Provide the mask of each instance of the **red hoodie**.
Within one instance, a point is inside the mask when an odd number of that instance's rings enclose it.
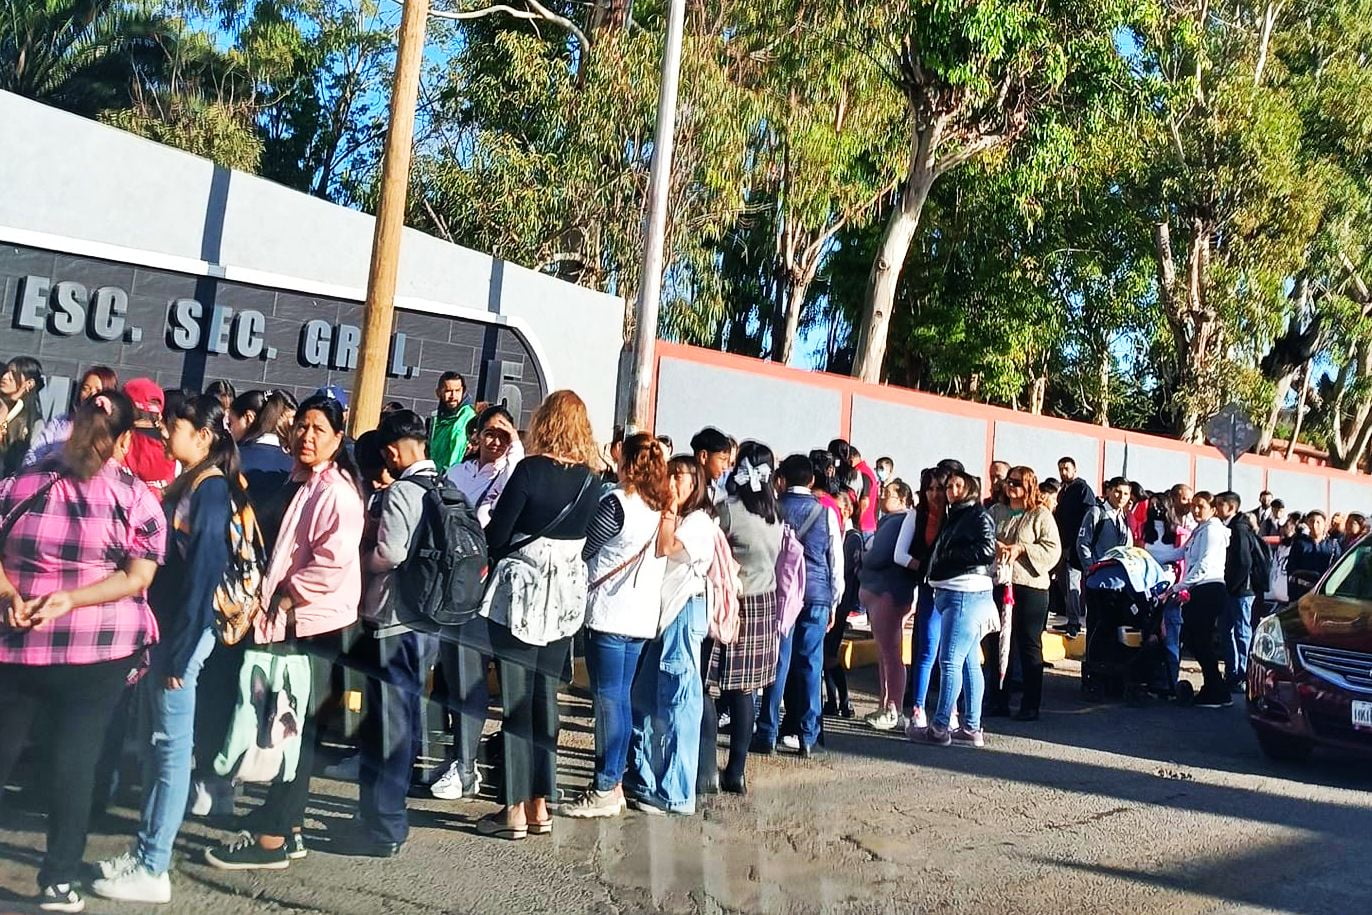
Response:
[[[160,430],[137,427],[133,430],[132,441],[124,462],[129,469],[160,496],[176,475],[176,462],[167,455],[165,443]]]

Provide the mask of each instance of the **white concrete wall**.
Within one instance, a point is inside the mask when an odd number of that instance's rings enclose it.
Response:
[[[819,387],[793,385],[776,378],[664,357],[659,366],[655,432],[671,436],[678,452],[687,451],[690,438],[704,426],[713,426],[741,441],[752,439],[768,444],[780,460],[791,453],[825,447],[838,434],[840,418],[840,393]]]
[[[304,291],[361,299],[365,293],[373,228],[373,218],[250,175],[217,167],[212,162],[4,92],[0,96],[0,240],[122,260],[140,252],[149,255],[141,265],[172,268],[171,260],[208,264],[211,273],[251,271],[261,282],[284,286],[295,280]],[[607,436],[613,420],[618,354],[622,342],[623,301],[409,230],[404,235],[398,281],[398,303],[439,303],[520,320],[529,331],[554,386],[576,389],[587,401],[599,434]],[[110,246],[110,251],[91,250],[91,244]]]
[[[1372,517],[1372,481],[1363,482],[1352,479],[1336,479],[1330,479],[1330,500],[1332,509],[1347,512],[1359,512]]]
[[[1264,487],[1264,469],[1252,463],[1241,460],[1234,467],[1234,490],[1240,497],[1242,506],[1245,510],[1257,507],[1258,497]],[[1217,493],[1225,491],[1228,485],[1228,462],[1220,457],[1208,457],[1202,456],[1197,458],[1195,489]]]
[[[1129,442],[1127,448],[1124,442],[1106,441],[1106,465],[1102,476],[1108,478],[1121,475],[1138,482],[1151,491],[1165,490],[1179,482],[1189,482],[1191,478],[1191,456],[1187,452]]]
[[[884,455],[892,457],[896,475],[917,490],[921,470],[948,458],[959,460],[974,474],[985,475],[986,422],[980,418],[930,411],[914,407],[856,395],[852,403],[851,441],[859,447],[865,459],[871,464]]]
[[[1295,470],[1271,469],[1268,474],[1268,489],[1290,509],[1302,512],[1318,509],[1324,511],[1329,511],[1329,493],[1328,480],[1324,477]]]
[[[994,459],[1029,467],[1035,471],[1041,480],[1058,477],[1057,461],[1068,455],[1076,461],[1079,475],[1089,483],[1094,490],[1099,490],[1104,475],[1100,466],[1098,439],[1088,436],[1030,426],[1010,421],[996,421],[995,428]]]

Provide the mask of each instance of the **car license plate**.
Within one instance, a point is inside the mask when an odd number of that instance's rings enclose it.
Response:
[[[1372,702],[1358,701],[1352,701],[1352,724],[1355,729],[1367,729],[1372,730]]]

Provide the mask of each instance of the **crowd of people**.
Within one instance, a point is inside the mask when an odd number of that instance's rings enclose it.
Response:
[[[703,428],[678,455],[664,437],[617,432],[606,453],[596,443],[583,401],[570,390],[550,393],[524,428],[504,406],[473,403],[459,374],[442,375],[432,416],[389,403],[376,430],[350,441],[346,392],[331,386],[300,402],[284,391],[173,391],[96,366],[85,372],[68,414],[41,421],[42,367],[28,357],[11,360],[0,377],[0,588],[1,785],[7,782],[32,724],[39,720],[48,844],[38,876],[41,909],[81,912],[84,890],[130,902],[169,902],[173,844],[187,813],[233,813],[238,783],[265,783],[265,798],[205,860],[218,869],[280,870],[309,855],[303,828],[320,722],[341,665],[366,674],[358,759],[360,855],[393,857],[409,839],[406,799],[424,738],[422,707],[430,688],[447,712],[452,754],[427,788],[439,800],[469,800],[481,794],[491,666],[498,680],[498,809],[473,823],[480,834],[516,841],[553,832],[554,817],[619,817],[628,806],[652,815],[692,816],[706,794],[747,794],[747,758],[786,750],[808,759],[824,753],[824,719],[856,717],[840,652],[852,622],[866,616],[878,653],[878,702],[864,724],[936,746],[984,747],[983,717],[1007,716],[1017,687],[1019,721],[1038,720],[1043,696],[1042,635],[1056,612],[1070,637],[1093,619],[1082,578],[1113,549],[1140,545],[1174,570],[1175,590],[1187,593],[1181,636],[1205,673],[1197,706],[1223,706],[1242,677],[1251,623],[1269,601],[1295,600],[1367,526],[1363,516],[1296,515],[1267,493],[1247,515],[1235,493],[1149,492],[1123,478],[1107,480],[1099,497],[1065,457],[1054,480],[997,460],[983,478],[952,459],[919,471],[917,490],[843,439],[805,454],[777,456],[766,444]],[[112,751],[129,735],[145,749],[142,810],[135,844],[86,880],[82,863],[92,809],[108,789]],[[586,660],[595,726],[592,783],[565,801],[558,793],[559,693],[576,654]],[[443,567],[442,594],[421,589]],[[452,562],[480,558],[484,576]],[[729,739],[723,767],[716,748],[721,733]]]

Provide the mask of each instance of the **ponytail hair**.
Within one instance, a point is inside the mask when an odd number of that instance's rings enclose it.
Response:
[[[221,402],[217,396],[205,394],[180,399],[164,417],[168,431],[176,421],[188,422],[196,431],[209,431],[214,437],[208,456],[194,467],[186,468],[167,489],[163,499],[166,504],[175,505],[197,479],[207,470],[218,469],[228,482],[231,499],[241,511],[247,500],[241,481],[241,469],[238,450],[225,421],[226,415]]]
[[[620,482],[632,488],[649,507],[657,511],[665,510],[671,503],[667,470],[667,460],[660,442],[651,433],[638,433],[628,437],[623,444],[622,449]]]
[[[244,433],[241,442],[245,445],[260,439],[264,434],[275,433],[284,443],[288,441],[298,403],[292,395],[284,391],[269,391],[253,390],[241,394],[233,402],[229,410],[241,417],[252,411],[254,419]]]
[[[113,456],[117,440],[134,428],[135,411],[131,400],[121,391],[111,388],[77,406],[72,414],[72,431],[62,450],[62,463],[67,474],[79,481],[90,481]]]

